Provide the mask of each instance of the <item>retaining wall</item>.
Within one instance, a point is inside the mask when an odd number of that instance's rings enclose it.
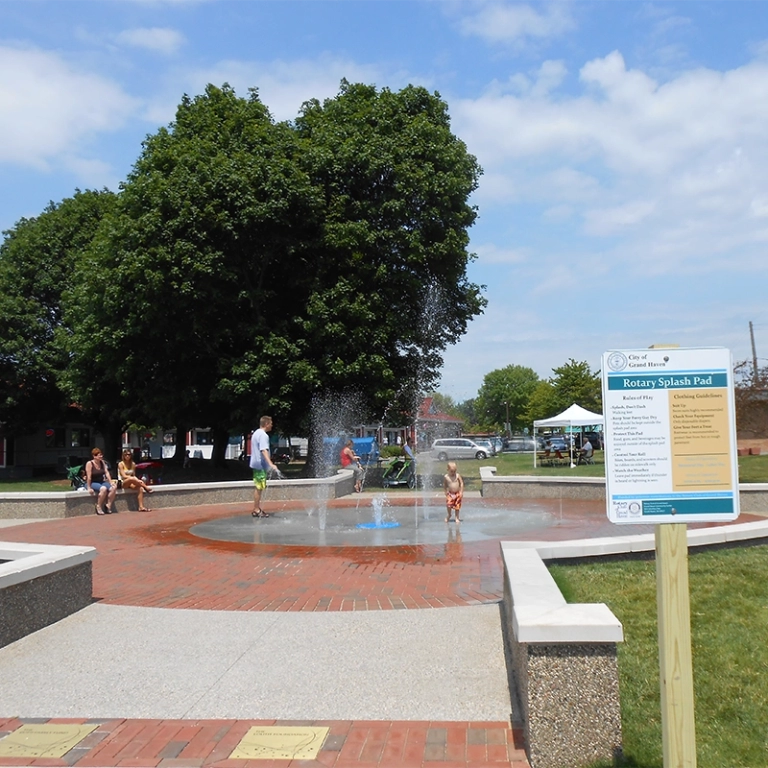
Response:
[[[92,560],[97,552],[92,547],[75,547],[7,542],[0,542],[0,560],[7,560],[0,564],[0,648],[29,634],[64,618],[90,604],[92,600]]]
[[[154,510],[187,506],[251,502],[253,498],[253,481],[233,481],[235,482],[159,485],[152,486],[153,492],[145,495],[145,503]],[[95,498],[84,491],[59,493],[10,493],[0,494],[0,518],[61,518],[95,514]],[[282,480],[270,480],[262,498],[266,501],[281,500],[320,500],[337,498],[354,493],[353,473],[349,470],[340,470],[336,475],[326,478],[317,478]],[[117,494],[115,505],[118,511],[137,510],[138,504],[136,492],[120,490]]]
[[[545,498],[591,500],[605,500],[605,478],[521,476],[497,476],[495,467],[483,466],[480,470],[482,488],[481,493],[484,498]],[[768,483],[743,483],[739,487],[741,512],[768,513]]]
[[[623,640],[622,625],[604,604],[582,605],[567,604],[537,551],[532,548],[510,548],[501,543],[505,574],[503,609],[503,629],[512,667],[513,689],[524,724],[526,747],[532,768],[576,768],[602,760],[613,761],[622,749],[617,653],[617,643]]]

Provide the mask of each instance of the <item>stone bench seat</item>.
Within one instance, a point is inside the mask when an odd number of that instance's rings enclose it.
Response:
[[[567,604],[534,544],[519,542],[501,542],[504,572],[503,628],[512,668],[512,690],[521,713],[531,768],[573,768],[604,760],[613,760],[621,748],[621,724],[616,643],[623,641],[623,627],[605,604]]]
[[[253,482],[249,480],[209,483],[160,484],[151,486],[153,493],[145,495],[145,504],[154,510],[208,504],[244,503],[253,501]],[[62,518],[95,514],[95,497],[82,490],[58,493],[50,492],[32,493],[28,492],[0,494],[0,518]],[[352,495],[354,487],[352,470],[339,470],[334,476],[322,478],[304,478],[285,480],[270,480],[263,497],[265,501],[284,500],[326,500]],[[138,509],[137,491],[120,489],[117,493],[115,504],[119,512]]]

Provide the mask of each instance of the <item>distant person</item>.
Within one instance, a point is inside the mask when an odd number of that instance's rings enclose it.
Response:
[[[354,441],[349,439],[340,453],[340,461],[342,468],[350,468],[353,470],[354,484],[354,490],[358,493],[362,493],[362,480],[363,472],[359,456],[354,453]]]
[[[594,450],[589,438],[585,437],[579,452],[579,463],[592,463],[593,459]]]
[[[460,514],[463,497],[464,487],[464,482],[462,477],[457,470],[457,466],[455,462],[449,462],[447,465],[447,472],[444,476],[443,481],[443,485],[446,498],[446,522],[450,522],[455,513],[455,522],[460,523]]]
[[[260,420],[260,427],[253,434],[251,440],[251,450],[250,467],[253,471],[254,491],[254,508],[252,512],[252,517],[263,518],[271,516],[263,510],[260,505],[262,493],[266,489],[267,481],[267,471],[278,471],[271,459],[269,438],[268,434],[272,428],[273,424],[271,416],[262,416]]]
[[[118,463],[118,476],[124,489],[134,489],[138,491],[138,511],[143,512],[151,511],[144,507],[144,492],[151,493],[152,490],[143,480],[136,476],[136,468],[133,458],[133,453],[131,449],[124,449],[122,456],[122,461]]]
[[[415,455],[410,443],[410,439],[406,437],[403,447],[403,451],[406,458],[412,461],[415,461]]]
[[[185,456],[183,462],[183,469],[185,470],[190,468],[191,460],[190,451],[186,449]]]
[[[101,515],[115,513],[114,502],[117,489],[113,483],[101,449],[92,448],[92,459],[86,463],[86,487],[88,492],[96,497],[96,514]]]

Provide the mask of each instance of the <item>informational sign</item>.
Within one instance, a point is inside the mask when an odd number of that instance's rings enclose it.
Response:
[[[735,520],[739,514],[738,471],[731,353],[725,348],[652,348],[639,350],[615,350],[604,353],[602,360],[602,375],[605,441],[606,495],[609,519],[616,523],[678,523]]]

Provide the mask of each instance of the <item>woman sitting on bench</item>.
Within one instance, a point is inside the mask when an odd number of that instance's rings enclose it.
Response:
[[[138,489],[138,503],[139,507],[138,511],[145,512],[150,510],[144,507],[144,492],[151,493],[151,489],[143,480],[136,476],[136,470],[133,458],[133,452],[129,449],[124,449],[122,456],[122,460],[118,465],[118,474],[122,483],[122,487],[129,490]]]

